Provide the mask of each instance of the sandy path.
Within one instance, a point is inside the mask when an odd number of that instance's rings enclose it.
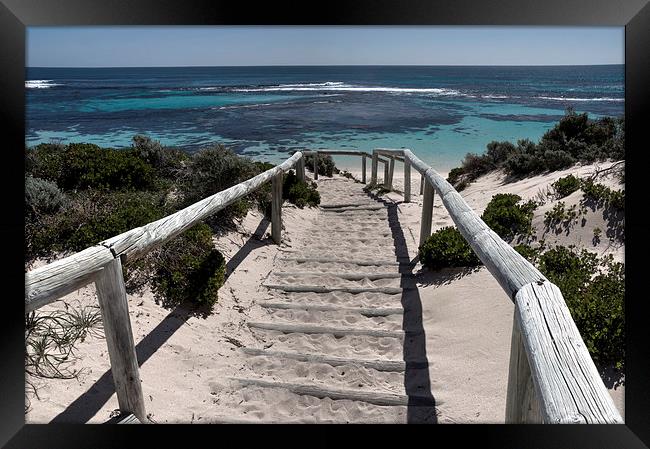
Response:
[[[194,316],[182,308],[166,309],[156,304],[150,291],[128,297],[147,410],[153,423],[275,422],[377,422],[502,423],[504,419],[513,307],[512,303],[486,269],[422,271],[420,264],[410,264],[417,254],[422,197],[418,195],[419,175],[413,175],[412,203],[403,203],[399,192],[373,197],[362,191],[363,185],[341,177],[318,179],[323,204],[317,209],[298,209],[286,203],[283,207],[283,244],[274,246],[267,235],[271,228],[259,213],[249,213],[237,232],[227,232],[214,240],[228,262],[228,277],[211,316]],[[66,422],[105,423],[117,406],[104,339],[92,337],[80,344],[75,367],[85,369],[77,380],[37,380],[39,398],[30,397],[32,407],[25,420],[29,423]],[[507,184],[497,174],[480,178],[461,194],[480,213],[496,191],[517,193],[526,199],[565,173],[560,172]],[[587,225],[557,236],[558,241],[585,241],[600,218],[593,212]],[[96,304],[94,288],[90,286],[63,298],[72,305]],[[433,230],[453,223],[437,197],[434,205]],[[589,249],[611,253],[623,260],[624,247],[607,238]],[[609,390],[622,414],[624,389]],[[397,164],[394,185],[399,190],[403,185]],[[61,301],[46,307],[52,309],[63,307]],[[286,291],[300,285],[299,291]]]

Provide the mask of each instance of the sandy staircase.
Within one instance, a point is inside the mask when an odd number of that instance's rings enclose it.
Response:
[[[312,230],[304,241],[292,242],[292,246],[281,251],[263,287],[268,290],[267,299],[259,304],[262,310],[259,319],[246,322],[258,344],[240,349],[248,356],[230,380],[230,393],[217,392],[222,406],[230,407],[232,414],[223,422],[345,422],[376,423],[437,422],[435,402],[431,394],[419,295],[411,274],[412,268],[398,221],[396,206],[363,191],[363,184],[341,177],[318,180],[321,199],[319,215]],[[256,406],[263,403],[275,405],[269,413],[269,407]]]

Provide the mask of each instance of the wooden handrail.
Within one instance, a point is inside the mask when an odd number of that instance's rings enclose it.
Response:
[[[459,231],[515,304],[506,412],[506,421],[512,423],[542,422],[547,423],[624,423],[612,400],[582,339],[559,288],[549,281],[542,273],[504,241],[470,208],[459,193],[440,175],[407,149],[396,150],[380,149],[372,153],[388,155],[392,152],[397,155],[403,155],[404,161],[421,173],[425,181],[425,194],[428,186],[435,188]],[[421,241],[429,235],[430,229],[423,226]],[[376,180],[376,165],[373,175]]]
[[[373,153],[325,150],[296,152],[283,163],[255,177],[209,197],[164,218],[116,236],[70,256],[26,273],[26,312],[37,309],[91,282],[96,282],[109,348],[109,354],[120,407],[135,415],[145,423],[144,406],[121,269],[122,258],[140,256],[253,191],[266,182],[273,181],[272,237],[278,243],[280,239],[281,175],[298,163],[298,179],[304,179],[304,155],[339,154],[362,156],[364,176],[366,156],[372,158],[372,182],[376,184],[378,163],[384,163],[385,175],[384,184],[391,185],[395,158],[405,164],[405,202],[410,196],[410,167],[422,174],[424,185],[423,216],[420,239],[422,243],[430,234],[434,188],[442,200],[457,228],[515,304],[506,411],[506,422],[583,423],[624,423],[606,389],[571,316],[560,290],[525,259],[488,227],[446,180],[407,149],[376,149]],[[389,159],[379,159],[380,154]]]
[[[103,241],[98,244],[60,260],[25,273],[25,312],[30,312],[90,283],[95,282],[118,404],[123,413],[135,415],[140,422],[146,423],[145,403],[139,373],[139,369],[128,309],[128,303],[122,271],[122,262],[127,256],[130,260],[141,256],[193,226],[201,220],[221,210],[235,201],[249,194],[268,181],[272,181],[272,238],[279,245],[281,238],[282,175],[296,164],[299,179],[305,180],[303,154],[297,151],[283,163],[252,178],[197,202],[171,215]]]
[[[25,274],[25,298],[26,312],[32,311],[90,283],[106,264],[118,257],[136,258],[142,255],[193,226],[201,220],[221,210],[241,198],[249,194],[278,175],[288,171],[303,157],[301,152],[296,152],[283,163],[256,176],[195,203],[175,213],[141,227],[135,228],[103,241],[96,245],[57,261],[30,271]]]

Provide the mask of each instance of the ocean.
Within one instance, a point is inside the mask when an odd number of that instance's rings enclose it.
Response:
[[[624,65],[594,66],[277,66],[255,67],[26,68],[26,146],[47,142],[86,142],[108,147],[129,147],[134,134],[145,134],[167,145],[181,147],[191,152],[214,143],[221,143],[253,159],[277,163],[297,149],[338,149],[409,148],[424,161],[443,173],[459,165],[466,152],[483,153],[489,141],[528,139],[536,141],[562,117],[567,107],[589,114],[590,118],[624,115]],[[357,167],[359,161],[337,157],[337,165]]]

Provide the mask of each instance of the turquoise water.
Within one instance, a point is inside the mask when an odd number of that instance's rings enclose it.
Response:
[[[593,118],[622,115],[624,110],[624,65],[609,66],[543,67],[445,67],[398,66],[216,67],[70,69],[32,68],[27,69],[27,123],[26,142],[28,146],[51,141],[95,143],[102,146],[128,147],[134,134],[145,134],[167,145],[181,147],[191,152],[209,144],[223,143],[239,153],[260,160],[279,163],[293,150],[321,148],[338,149],[408,148],[443,172],[457,166],[467,152],[482,153],[490,141],[528,139],[536,141],[561,118],[568,106]],[[342,158],[338,163],[344,167],[348,158]],[[352,160],[352,167],[358,166],[358,161]]]

